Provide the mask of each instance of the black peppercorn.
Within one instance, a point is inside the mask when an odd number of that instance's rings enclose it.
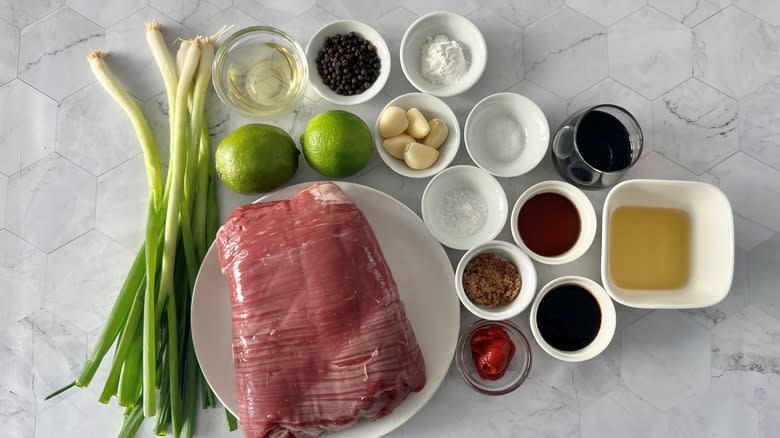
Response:
[[[376,47],[358,35],[354,31],[347,34],[339,34],[327,37],[316,58],[317,70],[324,83],[339,95],[353,95],[361,93],[372,86],[378,77],[381,69],[381,63],[377,56]]]

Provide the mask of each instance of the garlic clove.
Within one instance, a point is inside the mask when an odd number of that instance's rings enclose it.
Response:
[[[405,112],[408,120],[408,125],[405,132],[416,139],[423,139],[430,131],[430,127],[427,121],[418,108],[411,108]]]
[[[445,142],[448,136],[448,127],[445,123],[438,119],[432,119],[429,123],[430,129],[429,133],[421,141],[422,144],[437,149]]]
[[[411,136],[404,134],[384,139],[382,145],[385,151],[392,156],[400,160],[404,160],[404,153],[405,147],[410,143],[416,142]]]
[[[387,138],[397,136],[404,133],[408,126],[409,121],[404,110],[395,106],[387,107],[380,115],[378,125],[380,137]]]
[[[403,157],[405,163],[411,168],[417,170],[421,170],[429,168],[436,162],[440,154],[438,150],[419,143],[414,142],[406,145],[404,150]]]

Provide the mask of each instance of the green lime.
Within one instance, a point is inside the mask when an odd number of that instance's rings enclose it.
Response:
[[[299,152],[296,148],[293,140],[287,132],[275,126],[264,124],[247,124],[237,129],[223,139],[218,146],[215,155],[215,161],[216,169],[222,180],[230,189],[240,193],[262,193],[271,191],[277,188],[293,176],[297,170]]]
[[[364,121],[357,116],[349,112],[340,110],[322,112],[310,120],[301,138],[302,150],[307,161],[317,172],[328,177],[341,178],[350,176],[361,170],[368,163],[373,151],[373,141],[371,131]]]

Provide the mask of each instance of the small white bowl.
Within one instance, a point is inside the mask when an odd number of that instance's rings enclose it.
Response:
[[[495,178],[483,170],[473,166],[461,165],[446,169],[431,179],[423,193],[421,203],[422,216],[426,226],[433,236],[443,244],[451,248],[461,250],[467,250],[480,243],[494,239],[500,232],[505,224],[508,210],[507,198],[503,189]],[[459,221],[457,215],[446,217],[441,210],[446,196],[451,193],[455,195],[470,192],[479,195],[484,201],[485,217],[482,226],[478,227],[479,223],[473,224],[474,231],[470,230],[471,226],[463,226],[461,230],[457,229],[457,224],[453,226],[452,222]],[[453,204],[460,199],[452,199]]]
[[[468,19],[458,14],[450,12],[439,11],[430,13],[419,18],[411,24],[403,36],[400,47],[400,60],[402,69],[408,81],[417,89],[423,92],[442,97],[453,96],[464,92],[473,86],[480,78],[484,71],[487,61],[487,48],[485,40],[478,27]],[[460,42],[464,47],[465,55],[470,66],[463,78],[456,85],[434,84],[422,76],[421,69],[421,50],[428,37],[434,37],[441,34],[446,35],[449,39]]]
[[[366,102],[378,94],[386,83],[389,77],[391,66],[390,51],[385,41],[379,33],[369,25],[353,20],[343,20],[330,23],[322,27],[312,36],[307,45],[305,51],[309,69],[309,78],[311,84],[321,97],[332,103],[342,105],[352,105]],[[375,46],[381,64],[379,76],[371,86],[360,94],[349,96],[339,95],[324,84],[319,74],[315,60],[327,37],[339,34],[346,34],[354,32]]]
[[[614,300],[629,307],[670,309],[697,308],[715,305],[727,296],[731,286],[734,267],[734,229],[732,209],[726,196],[716,187],[706,183],[691,181],[641,180],[624,181],[611,189],[605,201],[602,219],[602,243],[601,276],[605,289]],[[645,290],[620,288],[611,281],[609,266],[610,254],[609,245],[611,214],[620,206],[636,206],[670,208],[680,209],[688,213],[691,221],[690,274],[688,283],[683,288],[664,290]]]
[[[533,336],[542,349],[553,357],[566,362],[579,362],[591,359],[605,350],[610,343],[614,335],[616,326],[616,312],[612,301],[606,291],[596,282],[588,278],[576,276],[564,276],[552,280],[545,285],[535,297],[530,313],[530,325]],[[548,344],[541,335],[537,321],[537,314],[540,303],[546,294],[551,290],[565,284],[570,284],[579,286],[589,291],[596,300],[601,310],[601,323],[600,328],[594,340],[584,348],[574,351],[565,351],[557,349]]]
[[[537,166],[547,153],[550,136],[549,124],[542,110],[531,100],[518,94],[505,92],[491,95],[478,102],[470,112],[465,123],[464,138],[468,154],[477,165],[494,175],[502,177],[513,177],[525,174]],[[508,131],[508,135],[496,135],[504,130]]]
[[[520,248],[507,242],[499,241],[489,241],[478,245],[466,252],[458,263],[455,274],[456,291],[461,302],[471,313],[484,319],[496,321],[509,319],[522,313],[531,303],[536,292],[537,280],[536,270],[531,260]],[[512,263],[517,269],[521,278],[521,288],[516,298],[506,306],[489,307],[476,304],[471,301],[466,294],[463,285],[463,277],[466,266],[473,258],[482,253],[492,253]]]
[[[584,254],[590,247],[595,237],[597,226],[597,218],[592,203],[581,190],[570,184],[561,181],[549,180],[535,184],[523,192],[514,205],[511,216],[510,225],[513,238],[516,244],[532,258],[541,263],[552,265],[557,265],[572,262]],[[572,202],[579,213],[580,221],[580,234],[574,245],[566,252],[557,256],[550,257],[537,254],[529,249],[523,241],[519,233],[517,219],[521,209],[526,201],[541,193],[556,193],[564,196]]]
[[[439,119],[448,125],[448,137],[438,150],[440,155],[437,161],[428,169],[417,170],[409,168],[403,161],[396,158],[387,153],[382,145],[383,139],[379,134],[379,117],[377,117],[374,133],[375,145],[378,153],[387,166],[397,173],[401,175],[413,178],[424,178],[432,176],[445,169],[453,160],[457,154],[460,144],[460,127],[456,116],[449,106],[437,97],[422,93],[409,93],[397,97],[389,102],[382,111],[392,106],[396,106],[406,110],[414,107],[418,108],[427,120]]]

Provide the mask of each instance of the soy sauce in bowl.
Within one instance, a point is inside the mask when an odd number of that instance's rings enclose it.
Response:
[[[600,330],[602,317],[601,309],[595,297],[585,288],[575,284],[562,284],[548,292],[540,301],[536,316],[539,332],[544,340],[551,346],[556,349],[569,352],[583,349],[592,343]]]

